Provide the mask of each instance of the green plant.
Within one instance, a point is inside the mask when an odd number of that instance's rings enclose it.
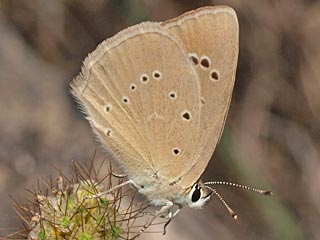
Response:
[[[29,204],[22,204],[14,200],[14,207],[20,218],[24,224],[23,228],[12,235],[25,239],[35,239],[39,240],[50,239],[73,239],[77,240],[110,239],[127,239],[135,237],[141,226],[141,222],[146,223],[148,216],[146,209],[150,206],[141,201],[136,203],[135,198],[135,191],[131,189],[125,191],[121,187],[100,197],[92,197],[92,195],[105,191],[122,182],[122,180],[113,176],[111,165],[108,170],[106,176],[99,180],[98,175],[100,168],[97,172],[93,167],[87,168],[75,162],[74,165],[75,180],[68,180],[61,172],[55,181],[43,182],[45,186],[43,190],[39,187],[35,190],[31,191],[34,198]],[[135,223],[140,222],[139,226]],[[104,184],[107,185],[105,189]]]

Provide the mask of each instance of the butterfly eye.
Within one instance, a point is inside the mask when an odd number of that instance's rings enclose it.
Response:
[[[196,202],[201,198],[201,188],[197,185],[196,185],[192,195],[191,200],[194,204]]]

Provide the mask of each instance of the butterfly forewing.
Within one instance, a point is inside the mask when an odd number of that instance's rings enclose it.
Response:
[[[199,76],[201,87],[201,130],[199,144],[195,151],[197,154],[193,160],[193,162],[186,171],[182,173],[183,179],[186,185],[192,185],[201,175],[209,161],[221,136],[231,99],[234,84],[238,53],[238,24],[236,15],[233,9],[222,6],[217,7],[207,7],[192,11],[181,16],[161,24],[171,33],[178,37],[186,47],[190,60],[193,64]]]
[[[175,180],[184,172],[188,170],[193,161],[194,143],[199,139],[200,113],[200,85],[196,71],[190,62],[184,47],[177,38],[171,35],[158,23],[145,23],[126,29],[103,43],[85,60],[82,72],[75,80],[72,85],[73,93],[82,105],[92,127],[97,136],[103,144],[116,158],[130,176],[142,180],[141,184],[145,184],[149,181],[158,181],[166,185]]]

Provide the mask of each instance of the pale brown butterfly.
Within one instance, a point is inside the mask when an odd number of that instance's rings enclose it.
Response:
[[[225,6],[201,8],[184,14],[174,19],[161,23],[146,22],[130,27],[101,43],[85,60],[80,74],[71,85],[73,94],[80,103],[96,135],[108,152],[112,154],[122,167],[129,180],[120,185],[132,184],[155,205],[163,206],[156,216],[168,212],[170,218],[176,215],[184,204],[194,208],[201,208],[210,198],[212,193],[216,194],[235,219],[236,215],[215,190],[206,185],[213,184],[222,184],[245,188],[263,194],[270,194],[270,192],[226,182],[211,182],[203,183],[199,180],[211,157],[222,134],[232,94],[237,66],[239,29],[236,13],[232,8]],[[175,203],[179,208],[174,214],[169,210]]]

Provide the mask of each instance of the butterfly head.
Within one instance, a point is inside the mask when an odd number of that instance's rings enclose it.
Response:
[[[186,197],[188,199],[186,199],[189,206],[189,207],[194,208],[202,208],[210,199],[212,193],[200,180],[193,185],[191,189],[188,193]]]

